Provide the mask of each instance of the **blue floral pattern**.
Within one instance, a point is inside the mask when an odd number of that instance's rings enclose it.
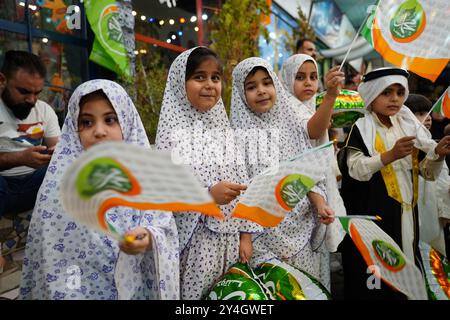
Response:
[[[120,252],[117,241],[73,221],[63,210],[59,199],[60,181],[66,169],[83,151],[78,135],[77,124],[80,97],[100,89],[107,95],[117,113],[125,142],[150,148],[142,123],[133,103],[123,88],[116,83],[106,80],[93,80],[80,85],[74,92],[69,102],[69,109],[62,131],[61,139],[57,146],[40,190],[31,220],[25,255],[20,292],[20,299],[179,299],[179,271],[178,236],[172,212],[141,211],[120,207],[110,209],[107,213],[107,217],[116,217],[110,220],[116,230],[123,232],[141,226],[146,228],[151,232],[153,248],[145,253],[133,256]],[[165,278],[165,286],[161,288],[150,284],[158,281]]]

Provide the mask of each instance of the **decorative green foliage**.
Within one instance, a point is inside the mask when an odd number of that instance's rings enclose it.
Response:
[[[167,67],[163,62],[159,53],[155,50],[150,49],[150,45],[146,48],[144,47],[139,50],[146,50],[146,54],[139,54],[136,58],[136,75],[132,83],[127,83],[124,85],[132,98],[143,122],[149,140],[152,144],[155,142],[160,110],[164,93],[168,72]]]
[[[224,64],[224,84],[223,99],[227,110],[229,110],[231,99],[232,77],[232,70],[238,63],[246,58],[253,56],[259,56],[258,42],[261,34],[268,42],[269,40],[268,32],[262,20],[263,17],[271,14],[266,0],[227,0],[223,5],[217,18],[211,23],[209,27],[211,34],[210,38],[212,42],[211,47],[218,55],[221,60]]]
[[[296,20],[298,28],[294,29],[292,34],[286,32],[286,39],[287,37],[286,45],[286,49],[294,54],[296,53],[296,44],[298,40],[306,38],[310,39],[314,41],[316,40],[316,36],[315,32],[311,26],[309,25],[307,16],[303,12],[299,6],[298,8],[298,17]]]

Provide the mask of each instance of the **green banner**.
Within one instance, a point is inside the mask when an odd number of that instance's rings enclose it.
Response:
[[[130,60],[128,56],[124,43],[124,37],[121,25],[118,18],[120,9],[115,0],[86,0],[85,5],[86,15],[92,29],[96,36],[89,59],[94,62],[119,74],[127,77],[131,76]]]

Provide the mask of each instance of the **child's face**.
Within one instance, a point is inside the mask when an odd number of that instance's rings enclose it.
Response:
[[[317,70],[315,64],[311,61],[307,61],[301,65],[297,72],[294,84],[294,94],[300,101],[304,101],[308,100],[313,97],[316,93],[318,89],[318,75]]]
[[[405,100],[405,89],[402,85],[398,84],[392,84],[383,91],[380,95],[375,98],[371,104],[373,112],[383,116],[393,116],[399,111],[403,104]]]
[[[263,113],[267,112],[274,106],[276,99],[276,91],[274,86],[273,81],[267,71],[261,70],[257,70],[255,74],[247,76],[244,85],[245,95],[248,106],[251,110],[257,113]]]
[[[214,59],[208,59],[201,63],[190,78],[186,82],[186,87],[187,97],[192,106],[199,111],[207,111],[214,107],[221,97],[222,83],[222,78],[219,63]]]
[[[432,123],[432,119],[430,115],[426,112],[422,111],[424,112],[415,112],[414,114],[419,121],[422,122],[423,122],[424,126],[429,130],[431,129]]]
[[[79,135],[82,146],[86,149],[100,142],[111,141],[123,141],[122,131],[118,121],[117,115],[110,102],[104,99],[95,99],[87,102],[80,108],[80,112],[78,122]]]

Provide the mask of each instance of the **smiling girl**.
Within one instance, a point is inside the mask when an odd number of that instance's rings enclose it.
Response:
[[[182,53],[175,59],[170,68],[161,111],[156,141],[157,149],[172,150],[172,155],[182,159],[185,164],[189,165],[198,179],[209,191],[212,197],[225,215],[225,221],[220,222],[216,219],[193,212],[178,213],[175,217],[180,239],[180,263],[181,295],[182,299],[197,300],[204,297],[217,279],[239,260],[245,261],[250,259],[252,250],[250,233],[261,229],[256,225],[239,219],[232,219],[230,216],[240,194],[246,187],[243,183],[247,181],[247,176],[244,168],[240,168],[235,162],[223,162],[225,149],[222,143],[231,130],[221,97],[222,87],[222,69],[216,54],[210,49],[203,47],[197,47]]]

